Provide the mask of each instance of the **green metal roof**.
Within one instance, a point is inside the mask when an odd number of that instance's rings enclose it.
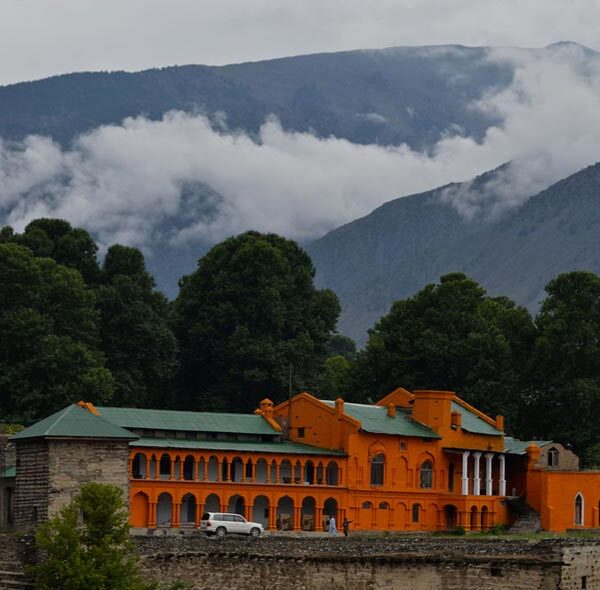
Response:
[[[501,436],[503,432],[494,427],[466,408],[454,401],[451,401],[451,411],[458,411],[461,415],[461,425],[462,429],[470,433],[497,436]]]
[[[12,478],[16,477],[16,466],[6,467],[3,471],[0,471],[0,479],[5,478]]]
[[[343,456],[343,452],[334,450],[330,450],[290,441],[274,442],[228,441],[202,441],[175,439],[142,438],[129,444],[133,447],[149,447],[165,449],[169,448],[176,449],[228,451],[267,453],[328,455]]]
[[[506,436],[504,439],[504,452],[510,454],[526,455],[526,448],[533,444],[539,447],[541,447],[547,444],[551,444],[552,441],[521,441],[521,440]]]
[[[98,407],[100,414],[112,423],[125,428],[132,428],[158,430],[215,432],[266,435],[276,435],[280,433],[273,429],[261,415],[243,414],[162,410],[132,408]]]
[[[398,409],[394,418],[387,415],[388,410],[387,407],[373,405],[350,403],[344,403],[344,413],[353,418],[360,421],[362,430],[367,432],[415,437],[437,439],[442,438],[434,432],[434,431],[419,423],[412,420],[409,414],[399,409]],[[335,407],[335,402],[328,400],[321,400],[330,407]]]
[[[138,437],[101,416],[97,416],[75,404],[72,404],[11,437],[15,440],[45,437],[79,437],[92,438],[134,439]]]

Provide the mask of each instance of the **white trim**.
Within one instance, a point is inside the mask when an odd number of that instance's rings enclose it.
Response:
[[[470,452],[468,451],[463,451],[462,462],[462,495],[468,495],[469,491],[469,487],[468,464],[468,460]]]
[[[499,496],[506,496],[506,490],[505,467],[505,455],[500,453],[499,458],[500,463],[499,474]]]
[[[486,465],[486,481],[485,479],[486,487],[485,492],[487,496],[491,496],[493,490],[492,469],[493,453],[485,453]]]
[[[473,488],[473,495],[480,496],[480,487],[481,483],[480,476],[480,464],[481,452],[473,452],[474,461],[474,465]]]

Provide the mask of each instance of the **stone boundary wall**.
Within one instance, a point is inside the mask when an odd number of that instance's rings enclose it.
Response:
[[[422,538],[408,537],[357,537],[343,538],[266,536],[256,541],[242,537],[207,538],[199,534],[185,535],[155,535],[132,536],[145,577],[166,584],[179,580],[188,582],[194,590],[223,589],[248,590],[263,587],[269,590],[426,590],[462,590],[466,588],[493,590],[572,590],[584,587],[588,590],[600,590],[600,539],[554,539],[531,542],[527,540]],[[32,537],[0,534],[0,562],[24,565],[36,558]],[[0,573],[0,588],[5,587]]]
[[[377,590],[387,588],[394,590],[462,590],[466,588],[480,588],[488,590],[574,590],[581,587],[584,575],[587,590],[600,590],[599,559],[600,541],[560,539],[531,542],[527,540],[465,539],[399,537],[299,538],[271,536],[256,540],[230,537],[223,539],[206,538],[198,535],[186,536],[159,536],[134,537],[147,576],[164,583],[180,580],[187,582],[196,590],[215,588],[242,590],[266,587],[270,590],[296,589],[313,590]]]

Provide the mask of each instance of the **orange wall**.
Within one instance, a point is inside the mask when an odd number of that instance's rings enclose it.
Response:
[[[600,473],[583,471],[560,472],[552,471],[540,471],[542,483],[543,504],[541,513],[542,519],[542,527],[547,530],[562,531],[569,528],[576,528],[575,523],[575,497],[580,492],[584,499],[584,527],[600,527],[599,517],[600,499]]]

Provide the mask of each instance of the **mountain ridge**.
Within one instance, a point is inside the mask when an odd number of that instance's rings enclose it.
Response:
[[[132,71],[70,73],[0,87],[0,138],[18,142],[29,134],[47,135],[66,146],[78,135],[101,125],[117,124],[127,117],[143,115],[155,120],[171,109],[203,113],[212,118],[218,112],[225,113],[229,127],[255,134],[268,116],[276,115],[286,130],[310,132],[322,137],[333,135],[359,144],[398,145],[404,143],[416,149],[427,149],[451,129],[480,140],[488,127],[499,122],[493,115],[472,110],[469,105],[491,90],[504,88],[511,83],[516,65],[488,59],[491,48],[450,45],[433,46],[398,46],[381,49],[365,49],[320,53],[217,66],[191,64]],[[539,55],[556,49],[519,49]]]
[[[343,309],[339,331],[364,343],[367,328],[388,311],[393,300],[408,297],[430,282],[436,282],[441,275],[455,271],[465,272],[479,282],[493,295],[505,295],[534,312],[543,298],[545,284],[559,273],[574,270],[589,270],[600,273],[600,246],[596,237],[600,231],[600,162],[563,179],[528,199],[520,206],[496,220],[468,220],[461,216],[451,203],[442,201],[441,194],[449,185],[423,193],[390,201],[366,216],[330,232],[306,247],[317,269],[317,285],[335,290],[341,300]],[[488,179],[498,172],[487,173]],[[486,175],[478,177],[480,184]]]

